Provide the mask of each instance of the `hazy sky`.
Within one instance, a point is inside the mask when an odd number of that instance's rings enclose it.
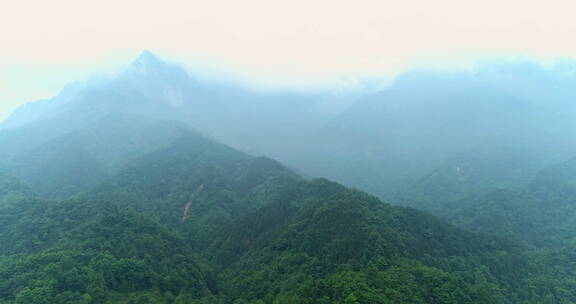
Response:
[[[111,70],[129,62],[145,48],[163,57],[193,66],[202,65],[228,70],[273,84],[281,84],[293,86],[337,84],[357,76],[391,75],[410,66],[428,64],[465,64],[472,59],[497,56],[524,55],[536,58],[571,57],[576,53],[576,23],[573,18],[576,7],[573,1],[487,0],[437,0],[433,1],[419,0],[351,0],[347,1],[329,0],[227,0],[148,1],[144,0],[59,0],[43,1],[20,0],[3,2],[0,6],[0,118],[5,117],[17,104],[54,95],[66,82],[84,79],[93,72]]]

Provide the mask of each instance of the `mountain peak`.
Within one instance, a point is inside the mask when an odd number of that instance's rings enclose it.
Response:
[[[161,60],[149,50],[145,50],[132,62],[131,66],[137,70],[138,72],[145,73],[148,71],[152,68],[156,68],[164,65],[164,62]]]
[[[144,50],[137,58],[136,61],[151,62],[160,62],[160,61],[155,54],[148,50]]]

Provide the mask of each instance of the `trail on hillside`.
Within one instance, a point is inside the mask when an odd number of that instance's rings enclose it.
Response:
[[[202,185],[199,185],[195,192],[192,195],[189,200],[184,207],[183,217],[182,218],[182,222],[186,221],[189,217],[189,211],[191,206],[194,201],[200,194],[203,190],[204,188],[204,184],[200,184]]]

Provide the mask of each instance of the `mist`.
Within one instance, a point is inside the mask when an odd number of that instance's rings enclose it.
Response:
[[[145,51],[122,71],[69,84],[54,98],[28,103],[19,108],[1,124],[4,162],[9,162],[21,147],[10,140],[21,140],[20,133],[35,133],[25,145],[40,146],[74,130],[78,130],[114,115],[135,115],[142,118],[179,121],[218,141],[253,155],[265,155],[279,160],[306,176],[327,177],[375,194],[383,198],[410,204],[404,193],[413,183],[444,166],[459,166],[452,161],[473,156],[481,151],[486,159],[506,157],[524,159],[525,164],[517,164],[522,173],[511,176],[494,172],[494,176],[475,177],[474,184],[489,178],[493,186],[482,191],[504,187],[517,187],[528,181],[545,166],[570,159],[574,150],[573,128],[575,63],[566,59],[546,66],[527,59],[483,62],[466,69],[412,69],[401,73],[391,81],[379,79],[361,81],[352,89],[310,91],[281,88],[265,89],[223,74],[207,74],[205,70],[197,73],[174,63],[167,63],[149,51]]]
[[[564,59],[549,63],[523,58],[479,61],[466,67],[408,68],[393,77],[382,75],[349,79],[342,85],[300,87],[273,85],[236,74],[166,60],[146,50],[123,68],[66,84],[55,97],[22,104],[0,124],[0,221],[7,231],[0,234],[0,275],[16,287],[0,286],[0,303],[151,303],[298,303],[388,303],[432,303],[429,298],[444,297],[441,303],[542,303],[544,298],[556,303],[576,301],[576,293],[562,289],[576,274],[568,260],[573,248],[576,150],[576,61]],[[342,288],[350,282],[360,282],[361,289]],[[540,294],[531,293],[529,285],[546,290]],[[438,287],[421,277],[450,286]],[[51,279],[33,281],[35,276]]]

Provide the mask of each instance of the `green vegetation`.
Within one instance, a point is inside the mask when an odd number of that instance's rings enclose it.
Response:
[[[576,206],[574,202],[576,198],[576,159],[549,166],[535,174],[531,180],[515,187],[502,185],[498,186],[488,186],[470,183],[465,181],[471,177],[459,177],[439,174],[447,170],[440,170],[431,176],[426,177],[415,188],[413,193],[406,192],[411,204],[430,211],[456,225],[471,230],[479,232],[517,240],[528,246],[539,248],[557,248],[569,243],[574,239]],[[486,168],[486,176],[497,175],[499,172]]]
[[[8,174],[0,177],[0,224],[4,228],[0,236],[0,303],[364,303],[572,303],[576,301],[576,292],[571,289],[576,272],[570,247],[537,252],[505,239],[468,232],[414,209],[389,205],[372,196],[323,179],[307,181],[269,158],[253,158],[191,132],[183,132],[170,144],[164,145],[136,159],[130,160],[102,183],[68,199],[52,200],[36,195],[34,187]],[[60,180],[55,187],[64,187],[67,177]]]
[[[110,79],[71,86],[53,99],[27,105],[0,125],[0,304],[115,304],[262,304],[327,303],[443,304],[447,303],[526,304],[576,304],[576,160],[567,161],[576,151],[573,98],[573,66],[550,70],[528,64],[485,66],[473,73],[408,72],[398,76],[385,90],[362,96],[345,110],[343,106],[357,96],[280,92],[260,93],[236,86],[199,81],[179,67],[163,62],[147,51],[125,71]],[[243,150],[277,157],[309,175],[330,177],[401,204],[424,210],[395,206],[370,195],[324,179],[306,179],[271,158],[249,156],[191,130],[189,126]],[[333,101],[342,105],[329,109]]]

